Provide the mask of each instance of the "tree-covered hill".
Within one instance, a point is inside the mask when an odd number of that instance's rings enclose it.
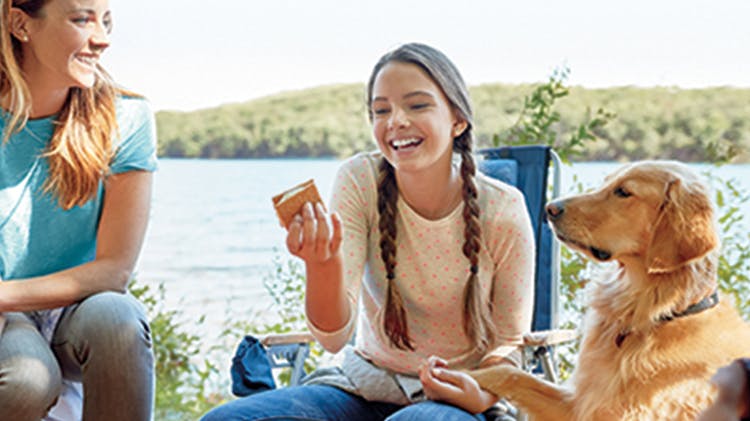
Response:
[[[279,94],[246,102],[190,112],[158,112],[159,156],[176,157],[231,158],[348,156],[355,152],[374,148],[364,108],[364,86],[360,84],[326,86]],[[665,158],[689,161],[709,161],[710,145],[739,150],[734,162],[750,162],[750,89],[716,88],[688,90],[662,87],[654,88],[627,87],[602,89],[588,89],[573,87],[568,95],[555,105],[562,118],[556,129],[563,140],[591,113],[602,107],[617,116],[595,133],[601,140],[587,145],[583,160]],[[480,147],[491,145],[493,135],[505,132],[517,121],[524,99],[534,89],[533,85],[486,84],[470,88],[475,110],[476,135]]]

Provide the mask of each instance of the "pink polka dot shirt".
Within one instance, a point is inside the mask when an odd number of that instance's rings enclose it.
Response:
[[[344,278],[351,307],[352,320],[343,328],[335,332],[323,332],[309,325],[317,338],[327,349],[338,349],[348,341],[357,326],[356,351],[377,365],[400,373],[415,374],[423,361],[432,354],[449,359],[471,354],[473,348],[463,330],[463,293],[469,277],[470,263],[461,250],[464,240],[463,203],[442,219],[429,221],[418,214],[399,198],[397,205],[397,243],[395,284],[403,297],[410,335],[416,351],[403,351],[391,346],[383,327],[384,308],[387,277],[380,255],[377,204],[377,165],[382,156],[376,152],[355,155],[342,165],[334,183],[331,207],[341,215],[344,228],[343,252],[344,260]],[[478,174],[476,178],[480,208],[481,244],[479,259],[479,277],[483,298],[488,304],[493,303],[493,318],[499,338],[485,357],[508,354],[508,347],[522,345],[522,334],[531,329],[535,248],[531,226],[522,194],[514,187]],[[478,358],[469,365],[481,363]]]

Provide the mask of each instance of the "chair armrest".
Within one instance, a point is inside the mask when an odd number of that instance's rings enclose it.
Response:
[[[577,330],[567,329],[555,329],[553,330],[547,330],[527,333],[523,336],[525,346],[537,347],[542,346],[552,346],[574,341],[578,339],[580,335]]]
[[[283,345],[301,343],[309,343],[317,341],[310,332],[290,332],[292,333],[275,334],[271,334],[259,337],[259,341],[266,347],[276,345]]]

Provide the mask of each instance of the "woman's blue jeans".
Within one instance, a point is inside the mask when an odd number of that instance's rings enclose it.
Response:
[[[380,421],[384,420],[393,421],[485,421],[484,415],[474,415],[456,407],[439,402],[427,401],[406,406],[382,402],[372,402],[331,386],[317,385],[289,387],[260,393],[233,401],[216,408],[204,415],[201,421],[295,420],[318,421],[325,420]]]
[[[142,307],[132,296],[111,292],[106,292],[93,295],[76,304],[69,306],[63,313],[50,346],[42,336],[31,319],[25,313],[5,313],[6,325],[0,337],[0,420],[24,421],[29,420],[40,421],[55,402],[62,388],[62,378],[83,382],[84,391],[83,420],[150,421],[153,405],[154,377],[152,343],[147,319]]]

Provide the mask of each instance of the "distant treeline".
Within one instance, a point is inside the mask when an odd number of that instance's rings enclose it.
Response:
[[[375,148],[364,108],[364,86],[360,84],[327,86],[280,94],[246,102],[190,112],[176,112],[164,111],[157,113],[160,156],[199,158],[339,157],[347,157],[356,152]],[[601,108],[617,115],[607,125],[595,132],[599,140],[588,145],[585,154],[577,160],[614,160],[658,158],[678,159],[685,161],[711,161],[710,150],[718,148],[731,148],[740,153],[733,162],[750,162],[750,89],[724,88],[694,89],[625,87],[602,89],[586,89],[573,86],[569,95],[555,105],[562,117],[556,128],[561,139],[565,139],[590,114]],[[475,117],[475,132],[479,147],[491,146],[493,135],[508,131],[517,120],[525,97],[532,92],[534,85],[485,84],[471,88]]]

